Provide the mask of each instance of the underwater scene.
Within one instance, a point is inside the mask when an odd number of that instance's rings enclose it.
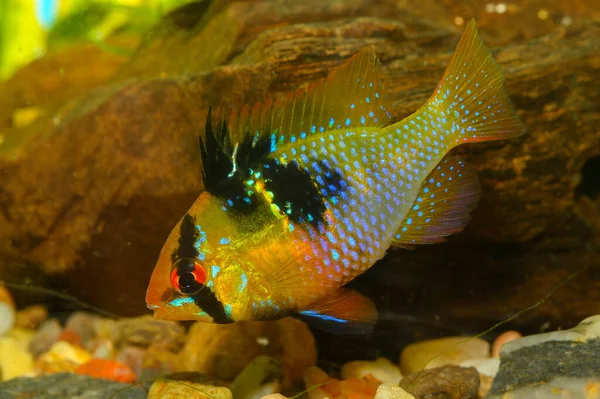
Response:
[[[377,399],[600,399],[600,2],[591,0],[0,0],[0,399],[62,398]]]

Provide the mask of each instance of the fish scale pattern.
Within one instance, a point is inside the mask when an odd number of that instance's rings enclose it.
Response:
[[[391,132],[374,129],[350,130],[315,136],[276,155],[285,163],[291,153],[295,161],[312,176],[326,204],[326,219],[317,226],[295,226],[292,237],[300,243],[308,243],[310,249],[306,255],[311,258],[301,266],[306,274],[314,274],[317,279],[305,279],[304,283],[309,285],[318,284],[326,291],[349,281],[370,267],[374,262],[382,257],[394,238],[411,204],[415,201],[421,183],[439,160],[441,144],[427,135],[415,134],[418,124],[407,121],[404,134],[402,129]],[[327,179],[322,165],[342,176],[341,184],[336,188],[324,183]],[[424,149],[429,141],[437,150],[428,152]]]

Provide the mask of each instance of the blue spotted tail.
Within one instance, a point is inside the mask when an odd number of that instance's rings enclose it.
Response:
[[[524,133],[525,129],[520,119],[517,115],[503,86],[504,78],[501,68],[495,61],[479,36],[473,19],[468,25],[439,84],[428,102],[410,118],[419,120],[437,141],[442,142],[447,140],[450,148],[461,143],[498,140],[516,137]]]

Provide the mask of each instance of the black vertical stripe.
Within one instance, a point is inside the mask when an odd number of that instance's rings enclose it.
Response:
[[[180,235],[178,241],[178,247],[172,256],[172,260],[174,263],[177,259],[186,258],[198,259],[197,258],[199,254],[195,246],[195,244],[199,236],[194,219],[188,212],[183,218],[180,227]]]
[[[213,319],[215,323],[224,324],[231,323],[234,321],[226,315],[223,304],[218,300],[213,292],[207,287],[206,287],[193,296],[194,301],[197,306],[203,310]]]

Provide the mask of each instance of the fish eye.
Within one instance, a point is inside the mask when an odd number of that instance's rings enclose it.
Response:
[[[203,267],[196,260],[189,258],[182,258],[175,262],[172,267],[170,277],[170,281],[173,288],[180,293],[186,295],[193,295],[201,290],[206,282],[206,273]]]

